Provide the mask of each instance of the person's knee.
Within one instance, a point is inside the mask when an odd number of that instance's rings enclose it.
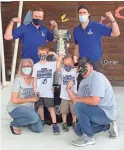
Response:
[[[77,102],[74,106],[74,111],[76,112],[77,111],[86,109],[87,104],[86,106],[86,104]]]
[[[77,102],[74,106],[74,111],[77,117],[81,115],[81,112],[82,114],[85,110],[87,106],[86,104]]]
[[[30,122],[30,124],[36,123],[39,119],[39,117],[37,113],[36,112],[32,113],[34,112],[30,113],[30,116],[29,114],[28,118]]]
[[[42,125],[38,127],[33,127],[31,130],[33,131],[31,132],[40,133],[43,131],[43,126]]]
[[[37,133],[41,133],[42,132],[42,128],[39,128],[38,130],[37,128],[35,132]]]

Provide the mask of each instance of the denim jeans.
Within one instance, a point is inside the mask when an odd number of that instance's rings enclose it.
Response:
[[[107,117],[105,113],[100,107],[95,105],[96,106],[89,105],[82,103],[77,102],[74,106],[75,113],[78,120],[78,124],[77,122],[75,129],[75,133],[79,136],[83,135],[84,132],[87,136],[92,137],[93,137],[94,133],[97,133],[105,130],[107,126],[108,125],[113,121],[111,120]]]
[[[24,106],[21,106],[16,108],[11,112],[9,113],[12,118],[14,119],[10,124],[11,126],[16,127],[20,127],[27,126],[31,131],[39,133],[42,132],[43,127],[42,124],[41,120],[40,120],[39,116],[32,108]]]

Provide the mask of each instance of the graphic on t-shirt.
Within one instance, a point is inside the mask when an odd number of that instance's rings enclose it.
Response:
[[[67,85],[70,80],[72,80],[74,85],[75,85],[75,77],[71,75],[67,75],[63,76],[63,85]]]
[[[24,88],[22,94],[24,97],[25,98],[29,98],[33,96],[34,94],[33,88]]]
[[[37,79],[46,78],[44,79],[48,78],[52,78],[52,69],[42,68],[41,70],[37,71]]]
[[[47,82],[47,78],[43,79],[42,79],[41,83],[44,84],[48,83]]]
[[[82,94],[82,96],[87,96],[85,97],[90,96],[90,92],[89,85],[87,84],[83,86],[81,90]]]

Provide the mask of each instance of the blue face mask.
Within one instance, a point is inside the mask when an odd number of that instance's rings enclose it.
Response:
[[[32,22],[36,25],[42,25],[43,21],[39,19],[34,19],[33,17]]]
[[[22,71],[24,74],[25,75],[31,75],[32,69],[31,67],[24,67],[23,66]]]
[[[86,15],[83,15],[79,16],[79,19],[81,23],[84,23],[88,21],[88,16]]]
[[[72,68],[73,67],[69,65],[65,65],[64,68],[67,72],[70,72]]]
[[[46,60],[47,56],[48,55],[43,54],[41,55],[39,55],[40,60]]]

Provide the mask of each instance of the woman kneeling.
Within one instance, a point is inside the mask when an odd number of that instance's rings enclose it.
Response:
[[[12,132],[12,133],[17,135],[21,134],[21,130],[20,127],[24,127],[27,126],[31,131],[39,133],[42,132],[42,128],[43,129],[41,121],[38,115],[34,109],[34,102],[37,102],[38,100],[38,99],[35,95],[33,89],[33,80],[31,74],[32,76],[33,65],[33,61],[30,59],[23,59],[20,64],[19,70],[17,75],[14,81],[12,88],[11,100],[9,103],[7,107],[7,110],[10,116],[14,119],[10,124],[10,128]]]

